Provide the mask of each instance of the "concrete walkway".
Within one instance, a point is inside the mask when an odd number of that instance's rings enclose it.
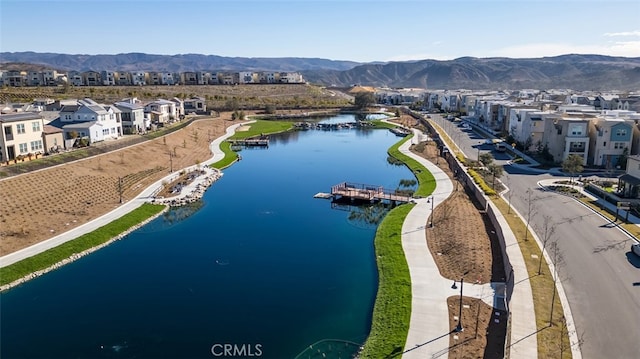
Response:
[[[159,180],[144,190],[133,199],[121,205],[104,215],[93,220],[68,231],[55,236],[49,239],[12,253],[0,257],[0,267],[4,267],[40,253],[74,239],[82,235],[93,231],[119,218],[141,206],[143,203],[151,201],[162,186],[163,181],[171,182],[178,174],[179,170]],[[244,122],[241,124],[236,124],[227,128],[225,135],[214,140],[210,146],[212,154],[211,158],[203,163],[203,165],[208,165],[216,162],[224,158],[224,154],[220,149],[220,144],[227,138],[233,135],[237,127],[248,122]],[[195,169],[196,165],[186,168],[185,170]],[[198,183],[194,180],[194,186]],[[205,175],[199,178],[204,179]]]
[[[447,357],[449,348],[449,313],[446,300],[451,296],[459,295],[459,289],[453,289],[451,280],[442,277],[428,248],[426,240],[425,226],[431,213],[431,199],[435,207],[449,197],[453,190],[453,185],[447,175],[438,167],[429,161],[409,151],[410,145],[420,137],[419,131],[415,130],[416,136],[399,147],[399,151],[417,161],[434,175],[437,187],[430,198],[416,200],[416,205],[409,213],[402,226],[402,244],[410,271],[412,290],[412,309],[409,329],[403,359]],[[537,347],[535,319],[531,289],[526,281],[524,285],[515,286],[511,303],[512,311],[518,311],[518,315],[512,314],[512,354],[520,358],[537,358]],[[501,295],[493,288],[502,288],[496,283],[479,285],[470,283],[464,285],[463,296],[479,298],[492,306],[501,301]],[[516,280],[527,278],[526,266],[521,255],[508,258],[513,265]],[[513,250],[520,254],[517,244]],[[514,339],[519,341],[515,351]]]

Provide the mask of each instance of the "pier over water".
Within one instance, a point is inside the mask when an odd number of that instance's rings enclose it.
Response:
[[[399,202],[410,202],[413,197],[402,194],[398,194],[395,190],[386,189],[381,186],[342,182],[342,183],[332,186],[331,190],[331,194],[335,199],[344,198],[348,198],[369,201],[373,202],[385,200]]]

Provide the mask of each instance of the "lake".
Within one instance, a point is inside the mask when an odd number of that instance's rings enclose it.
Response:
[[[376,227],[353,215],[348,206],[333,206],[330,200],[312,198],[317,192],[330,192],[331,186],[344,181],[396,188],[401,179],[415,179],[406,167],[387,163],[387,149],[401,139],[387,130],[343,129],[332,131],[311,130],[272,135],[269,149],[244,149],[241,161],[224,170],[224,176],[207,191],[199,205],[170,211],[119,241],[79,260],[1,294],[1,358],[214,358],[228,348],[247,357],[292,358],[316,342],[329,339],[362,344],[368,335],[377,286],[377,274],[373,244]],[[355,121],[353,115],[339,115],[322,121],[335,122]]]

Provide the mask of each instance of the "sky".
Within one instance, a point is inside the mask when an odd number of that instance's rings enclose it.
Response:
[[[233,57],[289,57],[320,58],[360,62],[421,60],[425,59],[448,60],[466,56],[526,58],[576,53],[632,57],[640,57],[640,0],[384,0],[237,0],[233,1],[215,0],[113,0],[0,0],[0,52],[30,51],[75,54],[113,54],[133,52],[170,55],[192,53]]]

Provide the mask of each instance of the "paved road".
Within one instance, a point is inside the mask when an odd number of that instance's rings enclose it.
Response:
[[[528,212],[529,195],[526,190],[531,190],[532,213],[531,226],[538,236],[543,239],[543,224],[548,217],[556,230],[549,242],[556,241],[561,258],[557,265],[560,278],[570,305],[578,336],[582,341],[582,355],[586,358],[640,358],[640,278],[640,258],[634,256],[629,249],[632,240],[610,224],[610,222],[572,199],[555,193],[540,191],[536,182],[553,177],[547,174],[528,173],[512,166],[506,166],[502,180],[511,187],[512,193],[510,200],[513,206],[525,217]],[[431,115],[454,138],[468,157],[474,158],[475,145],[484,140],[476,134],[465,131],[445,123],[450,121]],[[502,157],[499,163],[505,163]]]

